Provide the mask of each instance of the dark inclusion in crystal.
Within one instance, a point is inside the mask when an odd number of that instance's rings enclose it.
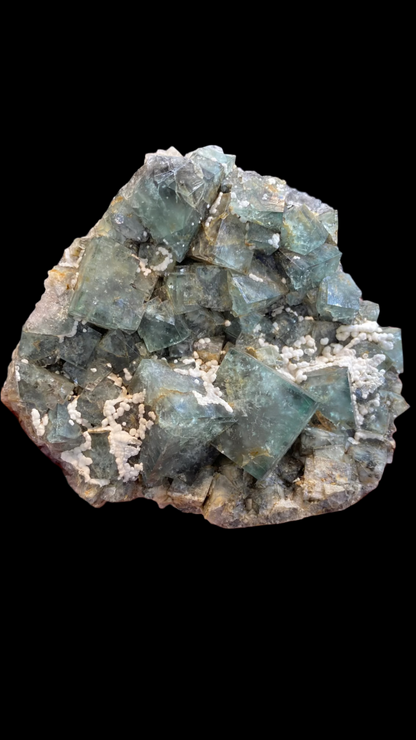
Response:
[[[378,326],[379,306],[363,298],[353,278],[341,269],[337,211],[317,199],[290,188],[284,180],[238,169],[234,157],[216,146],[207,146],[183,156],[174,148],[146,155],[145,163],[116,196],[101,219],[85,238],[76,239],[47,277],[44,294],[24,326],[2,393],[2,401],[17,415],[25,431],[63,470],[71,486],[92,506],[142,497],[153,499],[162,507],[170,504],[185,512],[200,513],[212,523],[231,528],[283,522],[347,507],[375,488],[394,452],[394,419],[409,407],[401,395],[402,349],[400,328]]]

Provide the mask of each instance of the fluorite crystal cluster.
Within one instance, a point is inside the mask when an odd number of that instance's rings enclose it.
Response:
[[[143,166],[114,198],[106,212],[85,238],[76,239],[45,281],[45,293],[26,322],[1,396],[38,447],[62,468],[71,486],[93,506],[145,497],[187,512],[200,513],[212,523],[231,528],[282,522],[347,507],[375,488],[394,451],[394,419],[408,407],[401,395],[402,350],[400,329],[378,326],[379,305],[363,299],[354,279],[342,270],[337,242],[337,211],[320,201],[291,188],[282,179],[243,171],[217,146],[206,146],[183,156],[174,148],[147,155]]]

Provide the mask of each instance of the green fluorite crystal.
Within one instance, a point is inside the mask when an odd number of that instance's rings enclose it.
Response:
[[[196,340],[205,337],[210,337],[219,333],[224,329],[224,318],[222,314],[216,311],[205,309],[207,308],[199,307],[193,312],[185,315],[187,326],[193,339]]]
[[[105,376],[93,389],[83,390],[78,397],[77,408],[83,419],[87,420],[89,427],[96,427],[100,425],[104,415],[104,405],[106,401],[118,398],[121,389]]]
[[[172,303],[175,314],[180,314],[195,311],[201,303],[202,295],[202,290],[190,266],[178,267],[178,269],[166,279],[166,286],[169,297]]]
[[[371,301],[365,300],[360,300],[360,307],[358,315],[357,313],[357,318],[360,322],[369,321],[377,321],[380,311],[379,305]]]
[[[178,261],[182,261],[188,249],[190,241],[199,228],[203,213],[204,175],[199,166],[181,157],[166,157],[154,155],[148,158],[147,167],[138,177],[127,197],[128,201],[156,242],[171,247]]]
[[[222,268],[211,265],[200,265],[196,264],[191,267],[201,294],[199,301],[199,305],[206,308],[212,309],[218,312],[226,311],[230,309],[232,304],[228,288],[227,274],[227,270]]]
[[[48,422],[46,436],[47,441],[57,449],[64,451],[78,446],[83,443],[82,430],[81,426],[71,420],[68,411],[68,403],[64,404],[58,403],[55,408],[49,411],[48,418]]]
[[[193,258],[245,273],[249,270],[253,256],[253,252],[246,243],[246,227],[237,216],[232,215],[229,210],[230,200],[229,195],[222,195],[220,201],[212,207],[210,215],[191,246],[190,253]]]
[[[232,304],[232,313],[236,316],[241,316],[254,311],[265,310],[287,292],[287,288],[277,273],[273,273],[258,260],[254,260],[249,275],[241,275],[236,272],[230,270],[228,273],[228,286]]]
[[[327,232],[325,228],[309,208],[303,205],[299,207],[293,207],[287,210],[283,217],[281,233],[282,246],[287,249],[293,252],[305,255],[315,250],[323,245],[327,237]]]
[[[151,405],[155,412],[157,422],[150,430],[142,453],[143,473],[147,480],[156,480],[178,464],[178,458],[186,464],[186,457],[190,451],[192,460],[195,456],[195,448],[205,450],[205,445],[235,421],[232,411],[219,404],[209,403],[201,403],[203,387],[202,382],[197,378],[182,375],[176,372],[161,361],[144,359],[140,364],[131,382],[131,389],[135,392],[145,391],[146,403]]]
[[[122,243],[124,240],[145,241],[147,234],[144,226],[132,208],[121,195],[118,195],[111,203],[105,217],[102,219],[101,231],[104,236],[107,235]]]
[[[60,346],[59,337],[27,332],[23,330],[21,336],[19,347],[19,356],[37,365],[45,367],[52,365],[59,360],[61,347]]]
[[[145,309],[144,302],[150,295],[156,281],[153,277],[146,278],[138,269],[138,264],[133,251],[109,239],[102,237],[92,239],[86,250],[76,289],[69,311],[74,318],[87,321],[106,329],[121,329],[127,331],[137,330]]]
[[[140,392],[146,389],[146,401],[152,405],[163,393],[168,392],[188,393],[196,389],[193,379],[186,375],[178,374],[171,369],[166,362],[150,359],[143,359],[130,382],[130,389],[133,393]]]
[[[332,318],[332,320],[350,324],[359,311],[361,292],[351,277],[351,276],[343,272],[337,272],[336,274],[325,277],[320,284],[318,294],[316,305],[318,313],[322,316]]]
[[[355,345],[356,352],[363,356],[370,358],[383,354],[384,358],[380,363],[381,368],[387,370],[392,367],[399,373],[403,373],[403,356],[401,330],[395,327],[387,327],[382,329],[383,334],[389,337],[380,343],[372,341],[359,341]]]
[[[306,390],[318,403],[318,407],[317,412],[332,424],[335,429],[353,429],[356,425],[352,401],[351,390],[348,371],[347,367],[336,367],[332,368],[328,367],[308,373],[307,380],[302,384],[302,388]]]
[[[38,367],[30,363],[19,363],[18,378],[18,388],[20,399],[31,408],[36,408],[42,414],[54,409],[58,403],[63,403],[71,397],[73,390],[73,384],[63,376],[50,371],[49,369]]]
[[[392,365],[400,375],[404,369],[403,360],[402,337],[400,329],[395,327],[386,327],[383,331],[390,335],[391,339],[389,341],[393,346],[388,348],[384,345],[382,350],[386,355],[387,359],[390,360]]]
[[[258,251],[267,255],[273,254],[280,247],[280,235],[279,233],[260,225],[248,222],[246,228],[246,234],[245,239],[248,246],[253,247]]]
[[[114,457],[110,452],[109,433],[105,431],[93,431],[91,434],[91,448],[88,452],[88,456],[92,459],[92,463],[90,471],[93,479],[99,479],[110,480],[118,476],[117,466]]]
[[[278,178],[261,176],[254,172],[244,172],[237,169],[229,179],[231,186],[230,211],[244,221],[262,226],[275,232],[280,232],[283,218],[283,213],[285,201],[286,183]]]
[[[262,478],[285,453],[299,435],[317,408],[317,403],[299,387],[249,355],[232,349],[228,352],[221,365],[217,377],[217,382],[233,408],[236,423],[215,440],[215,444],[220,451],[256,478]]]
[[[34,442],[62,467],[72,487],[93,506],[143,497],[203,516],[213,524],[233,528],[286,521],[344,508],[356,502],[377,485],[385,466],[392,459],[394,420],[408,408],[401,394],[402,340],[400,328],[378,326],[379,305],[361,297],[361,291],[340,264],[337,211],[319,200],[289,187],[284,180],[239,169],[233,156],[216,146],[205,146],[183,155],[173,147],[146,155],[145,162],[111,202],[106,212],[86,237],[74,241],[45,281],[45,293],[24,325],[2,395]]]
[[[83,327],[81,323],[77,328],[77,333],[72,337],[65,337],[59,348],[59,355],[60,359],[73,363],[79,367],[87,367],[90,359],[95,349],[102,338],[100,333],[89,326]]]
[[[341,253],[336,246],[329,244],[325,244],[306,254],[302,255],[286,250],[280,250],[278,256],[284,270],[295,290],[308,289],[315,287],[326,277],[336,272],[341,258]]]
[[[158,298],[154,298],[147,304],[145,312],[139,328],[139,334],[143,339],[149,352],[153,352],[165,348],[182,341],[190,335],[190,331],[186,323],[180,316],[175,316],[173,305],[170,301],[162,301]]]
[[[206,147],[192,153],[186,158],[179,156],[149,155],[145,166],[131,185],[125,192],[126,199],[156,242],[171,247],[177,260],[181,262],[185,256],[192,238],[197,232],[203,217],[215,198],[220,184],[232,166],[234,158],[213,147]]]

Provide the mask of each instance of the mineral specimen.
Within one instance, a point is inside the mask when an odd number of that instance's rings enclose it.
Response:
[[[74,241],[45,281],[45,292],[23,328],[2,393],[2,401],[17,415],[25,431],[44,452],[62,468],[72,488],[93,506],[143,497],[193,513],[199,513],[216,525],[232,528],[277,523],[348,507],[376,487],[394,451],[394,419],[408,407],[401,395],[402,349],[400,328],[378,326],[379,305],[363,299],[352,277],[343,271],[337,244],[338,216],[333,208],[288,186],[284,180],[243,171],[218,146],[207,146],[183,156],[174,147],[147,155],[143,166],[119,192],[102,218],[86,237]]]

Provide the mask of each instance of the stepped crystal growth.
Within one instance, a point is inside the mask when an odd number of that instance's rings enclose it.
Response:
[[[12,359],[1,399],[18,417],[23,428],[44,453],[61,466],[71,486],[92,506],[144,497],[203,516],[216,525],[233,528],[286,521],[345,508],[375,488],[394,451],[394,419],[406,409],[398,374],[403,371],[400,329],[378,326],[378,305],[364,299],[351,276],[343,272],[337,242],[337,211],[318,200],[291,188],[283,180],[237,169],[234,157],[210,145],[183,156],[175,148],[146,155],[145,164],[119,192],[104,215],[85,238],[76,239],[47,278],[43,296],[28,319]]]

